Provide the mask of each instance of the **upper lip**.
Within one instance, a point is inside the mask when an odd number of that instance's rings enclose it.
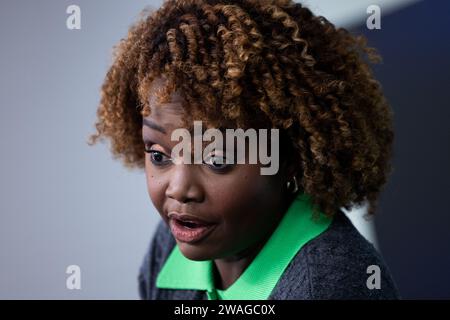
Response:
[[[214,223],[197,217],[190,214],[182,213],[174,211],[172,211],[168,213],[168,218],[171,219],[176,219],[181,221],[194,223],[202,225],[209,225],[214,224]]]

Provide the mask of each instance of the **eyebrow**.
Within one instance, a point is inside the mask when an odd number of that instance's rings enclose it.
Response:
[[[167,133],[165,129],[159,125],[149,120],[144,118],[143,120],[143,124],[155,130],[162,132],[164,134],[166,134]]]

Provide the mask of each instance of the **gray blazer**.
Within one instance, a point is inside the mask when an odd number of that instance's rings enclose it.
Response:
[[[343,212],[339,211],[335,216],[331,224],[327,230],[303,246],[292,260],[278,281],[268,300],[323,299],[399,299],[399,294],[388,269],[379,253],[355,228]],[[156,278],[163,265],[176,243],[168,227],[161,221],[158,226],[138,274],[139,292],[141,299],[188,300],[207,300],[206,292],[198,290],[160,289],[155,286]],[[381,281],[380,289],[369,289],[366,284],[368,278],[372,273],[366,273],[369,265],[378,265],[381,271]]]

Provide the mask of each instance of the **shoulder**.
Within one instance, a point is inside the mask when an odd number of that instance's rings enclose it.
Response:
[[[395,299],[399,298],[397,290],[389,271],[381,256],[370,242],[365,239],[357,230],[343,212],[339,211],[334,217],[330,227],[323,233],[305,245],[297,254],[284,272],[272,294],[272,299]],[[379,280],[380,288],[369,289],[367,282],[371,283],[372,268],[379,269]]]
[[[174,246],[176,242],[171,235],[167,225],[161,220],[158,224],[152,238],[139,270],[138,280],[139,286],[139,292],[141,299],[155,299],[156,289],[155,285],[156,281],[156,277]]]

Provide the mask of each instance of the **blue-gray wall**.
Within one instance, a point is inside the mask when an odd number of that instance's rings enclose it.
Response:
[[[0,163],[0,298],[87,298],[137,298],[136,272],[158,218],[147,195],[143,172],[125,170],[118,161],[112,161],[106,145],[87,147],[86,138],[93,130],[100,86],[111,60],[111,48],[122,37],[145,4],[159,5],[161,1],[51,0],[29,1],[21,0],[0,1],[0,145],[2,157]],[[377,73],[393,106],[397,133],[394,174],[382,198],[377,222],[380,247],[394,274],[404,297],[450,297],[450,231],[450,217],[447,203],[449,188],[449,117],[448,98],[449,76],[449,2],[427,0],[382,18],[382,30],[370,31],[363,27],[354,29],[366,34],[373,45],[379,47],[385,59],[385,63],[377,68]],[[82,29],[71,31],[66,28],[66,7],[76,3],[82,7]],[[80,265],[82,273],[82,287],[80,291],[66,289],[66,267],[72,264]]]
[[[137,269],[150,238],[157,216],[148,198],[143,173],[126,171],[118,161],[112,161],[106,145],[90,147],[86,144],[87,136],[92,133],[100,86],[111,60],[111,48],[122,37],[126,35],[128,27],[148,1],[63,1],[59,0],[23,1],[2,1],[0,5],[0,144],[2,156],[0,162],[0,298],[63,298],[137,298]],[[81,30],[67,30],[66,25],[66,9],[71,3],[81,6]],[[81,290],[66,290],[66,267],[73,264],[81,266]]]

